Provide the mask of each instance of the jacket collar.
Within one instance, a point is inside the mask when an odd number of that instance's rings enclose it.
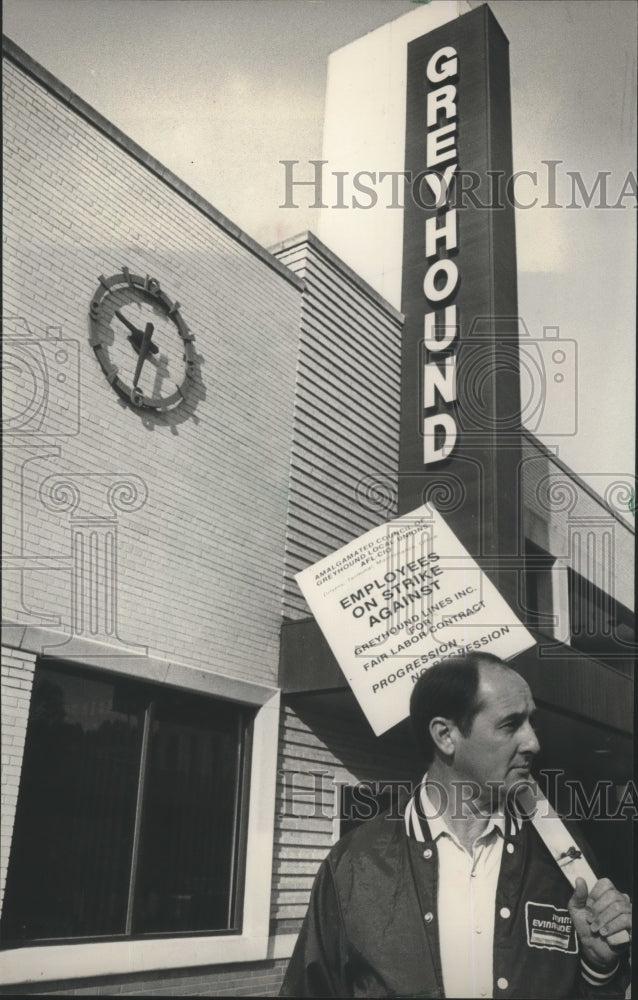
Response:
[[[408,801],[404,816],[405,830],[408,838],[421,842],[433,842],[443,831],[440,825],[442,821],[435,807],[431,802],[426,791],[427,771],[419,784]],[[517,837],[522,827],[523,818],[516,808],[516,803],[507,801],[503,815],[497,819],[495,823],[500,829],[507,841]]]

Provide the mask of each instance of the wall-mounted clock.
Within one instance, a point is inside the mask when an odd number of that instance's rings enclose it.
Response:
[[[158,279],[133,274],[123,267],[122,272],[109,277],[99,276],[99,285],[90,304],[90,342],[109,382],[119,395],[139,409],[161,411],[173,410],[187,398],[189,385],[194,376],[196,357],[193,339],[181,315],[179,302],[173,301],[161,288]]]

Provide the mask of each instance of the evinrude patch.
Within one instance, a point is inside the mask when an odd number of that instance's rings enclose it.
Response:
[[[528,901],[526,905],[526,929],[528,946],[533,947],[559,951],[572,954],[578,951],[575,930],[568,910],[558,908],[553,905]]]

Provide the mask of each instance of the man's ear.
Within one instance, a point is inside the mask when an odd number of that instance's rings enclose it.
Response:
[[[453,756],[456,745],[456,737],[457,729],[452,721],[441,717],[435,717],[430,721],[429,726],[430,733],[435,746],[445,757],[450,758]]]

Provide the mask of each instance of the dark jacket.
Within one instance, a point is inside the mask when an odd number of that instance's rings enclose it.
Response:
[[[281,997],[444,997],[438,935],[437,902],[438,855],[426,822],[422,825],[425,843],[407,837],[403,821],[382,816],[359,827],[337,843],[319,869],[306,916],[282,986]],[[576,935],[566,907],[573,890],[529,821],[508,824],[497,888],[494,939],[494,997],[526,998],[623,997],[629,979],[626,960],[610,984],[594,988],[582,980]],[[459,961],[470,961],[470,955],[459,954]]]

